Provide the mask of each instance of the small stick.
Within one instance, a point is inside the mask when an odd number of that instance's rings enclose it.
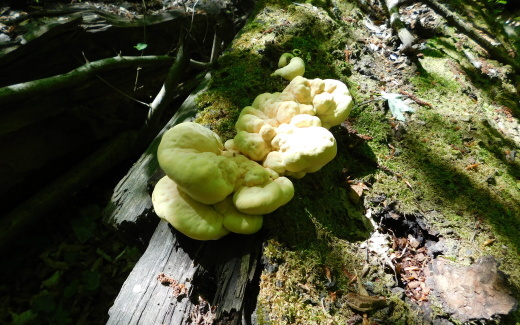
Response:
[[[423,106],[428,106],[429,108],[433,108],[433,105],[420,99],[414,95],[406,92],[402,90],[398,91],[403,95],[408,97],[414,101],[418,104],[422,105]]]

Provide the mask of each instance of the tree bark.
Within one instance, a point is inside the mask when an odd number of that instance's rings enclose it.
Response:
[[[137,244],[141,246],[145,246],[158,220],[153,215],[153,209],[150,197],[151,189],[154,186],[149,181],[159,169],[156,153],[162,134],[175,125],[179,123],[193,119],[198,111],[197,105],[194,100],[199,95],[204,92],[210,80],[210,76],[208,73],[203,79],[197,88],[184,102],[179,108],[176,113],[158,134],[146,150],[131,168],[126,175],[118,184],[115,189],[110,202],[103,212],[103,220],[105,224],[117,231],[117,233],[131,243]]]
[[[250,323],[250,315],[243,314],[247,304],[254,306],[255,286],[254,280],[257,271],[262,242],[258,234],[251,236],[230,235],[221,240],[204,242],[190,239],[172,229],[166,221],[161,221],[151,239],[147,249],[125,282],[109,313],[108,325],[125,324],[212,324],[217,320],[223,321],[227,324],[240,324],[242,320],[249,319],[246,323]],[[163,274],[169,279],[163,286],[157,277]],[[205,310],[200,307],[205,304],[210,307]]]

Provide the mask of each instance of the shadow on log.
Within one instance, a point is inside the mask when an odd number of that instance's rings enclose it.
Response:
[[[59,196],[58,203],[73,195],[114,166],[134,157],[143,150],[165,121],[173,115],[174,109],[197,84],[200,78],[195,77],[198,72],[187,68],[178,76],[169,99],[174,101],[162,120],[150,119],[150,124],[145,125],[149,108],[157,106],[160,99],[149,105],[144,105],[159,92],[174,59],[169,56],[178,48],[181,36],[188,35],[186,43],[191,50],[185,57],[208,62],[213,50],[212,38],[205,35],[209,31],[225,43],[232,39],[236,22],[224,13],[211,16],[203,12],[189,13],[179,10],[132,20],[104,12],[89,4],[66,6],[2,22],[12,26],[13,34],[20,37],[0,48],[0,87],[0,122],[0,179],[0,191],[6,203],[0,209],[2,224],[21,229],[25,227],[8,216],[19,214],[39,216],[49,212],[57,205],[47,204],[51,199]],[[148,58],[160,59],[144,62],[142,57],[128,57],[130,61],[116,63],[117,68],[109,72],[100,70],[92,72],[90,63],[106,62],[111,70],[115,61],[121,61],[121,54],[140,54],[134,47],[136,43],[143,40],[143,29],[147,30]],[[55,190],[39,196],[37,207],[27,207],[26,198],[37,196],[48,186],[54,186]],[[0,243],[8,242],[3,239],[18,235],[6,229]],[[60,87],[46,86],[48,80],[62,80]],[[80,74],[79,82],[73,84],[67,76]],[[71,166],[83,166],[82,173],[71,170]],[[34,92],[25,92],[27,85],[35,85]],[[101,148],[110,148],[112,153],[104,154]],[[102,168],[92,166],[104,160]]]
[[[103,220],[105,224],[117,231],[118,235],[122,236],[126,241],[140,246],[145,247],[158,220],[152,212],[152,205],[149,186],[149,179],[156,173],[159,168],[156,152],[163,133],[176,124],[193,119],[198,111],[195,101],[196,96],[205,91],[210,79],[210,74],[206,74],[197,88],[184,102],[179,108],[177,112],[159,133],[139,159],[131,168],[125,177],[123,177],[116,187],[110,202],[103,212]]]
[[[262,239],[260,234],[249,236],[231,234],[218,241],[195,241],[170,228],[167,222],[161,221],[151,239],[147,249],[125,282],[109,313],[108,325],[123,324],[211,324],[216,320],[221,320],[228,324],[240,324],[243,319],[248,320],[251,316],[244,312],[246,305],[254,306],[256,297],[256,285],[254,281],[261,252]],[[162,273],[171,280],[164,286],[158,278]],[[210,305],[205,309],[200,307],[205,305]],[[251,290],[253,294],[246,294]],[[253,300],[249,302],[246,297]]]
[[[110,317],[108,324],[183,324],[187,323],[210,324],[215,320],[230,324],[247,324],[255,305],[258,287],[254,280],[258,278],[259,262],[261,254],[262,238],[261,233],[249,236],[230,234],[217,241],[197,241],[189,238],[168,226],[155,215],[150,196],[154,181],[163,176],[157,162],[156,151],[163,133],[176,124],[193,119],[198,111],[195,98],[206,90],[211,78],[208,73],[199,86],[185,101],[141,157],[117,186],[110,202],[104,212],[104,222],[127,241],[145,248],[154,226],[159,222],[144,254],[126,281],[109,313]],[[161,285],[157,277],[162,273],[170,279],[170,286]],[[187,290],[186,295],[178,294],[179,286]],[[176,285],[171,287],[173,280]],[[199,322],[202,318],[206,323]]]

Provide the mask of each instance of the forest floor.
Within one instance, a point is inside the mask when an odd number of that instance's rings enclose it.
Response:
[[[469,37],[452,26],[424,3],[414,3],[400,8],[401,19],[417,37],[415,49],[405,54],[399,49],[400,42],[386,23],[385,11],[373,6],[367,13],[353,4],[333,3],[332,7],[319,8],[320,3],[283,5],[269,0],[247,25],[217,64],[213,89],[199,99],[204,110],[196,121],[215,129],[224,140],[233,136],[235,120],[243,106],[248,106],[259,93],[281,91],[287,82],[268,77],[281,53],[299,49],[306,64],[305,78],[339,79],[348,85],[356,103],[348,121],[332,130],[338,142],[338,154],[334,161],[318,172],[295,182],[296,196],[290,203],[273,213],[265,222],[267,237],[264,253],[266,266],[261,276],[257,310],[260,323],[290,323],[341,324],[361,322],[364,312],[372,323],[396,324],[401,323],[462,322],[481,319],[507,324],[519,322],[519,313],[500,319],[498,309],[511,311],[517,304],[509,295],[495,311],[486,307],[495,304],[483,294],[477,298],[470,293],[486,291],[475,277],[482,276],[478,269],[493,270],[493,282],[518,299],[520,279],[519,241],[516,235],[520,226],[520,168],[516,154],[520,144],[518,120],[518,81],[512,68],[494,60]],[[460,3],[452,9],[479,28],[483,28],[485,14]],[[366,309],[355,303],[367,297],[357,285],[358,280],[371,297],[386,297],[389,303],[378,306],[381,301],[373,300]],[[496,268],[508,275],[510,285],[504,285]]]
[[[339,148],[338,157],[324,169],[295,183],[296,197],[266,219],[264,257],[256,315],[258,323],[333,324],[379,323],[384,324],[458,323],[483,319],[489,323],[514,324],[520,322],[519,311],[504,316],[520,298],[520,170],[519,81],[511,67],[492,58],[485,50],[426,5],[417,2],[400,8],[401,19],[417,37],[416,47],[411,52],[401,53],[399,40],[387,24],[384,10],[367,13],[355,5],[340,2],[304,4],[265,0],[215,67],[215,84],[198,102],[203,110],[197,121],[217,131],[224,140],[232,137],[237,114],[260,93],[282,91],[287,82],[269,77],[281,53],[299,49],[306,64],[306,78],[339,79],[348,85],[356,104],[347,122],[333,129]],[[109,181],[98,182],[67,204],[34,233],[31,242],[21,243],[2,270],[0,323],[29,324],[104,324],[111,302],[140,254],[138,248],[126,246],[100,224],[101,212],[110,197],[110,193],[124,171],[113,172]],[[497,30],[484,6],[456,1],[452,9],[481,30]],[[140,5],[134,4],[124,10],[136,16]],[[104,4],[114,14],[121,6]],[[163,10],[159,2],[149,10]],[[502,297],[497,305],[489,296]],[[477,299],[469,292],[483,292]],[[356,301],[368,298],[367,306]],[[403,96],[391,99],[385,93]]]

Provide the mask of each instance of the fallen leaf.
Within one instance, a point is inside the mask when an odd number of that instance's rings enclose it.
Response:
[[[388,101],[388,105],[393,116],[395,118],[400,121],[405,121],[406,119],[403,113],[406,112],[415,112],[415,109],[410,107],[401,99],[403,95],[396,93],[387,93],[383,90],[381,93],[383,99],[385,99]]]

